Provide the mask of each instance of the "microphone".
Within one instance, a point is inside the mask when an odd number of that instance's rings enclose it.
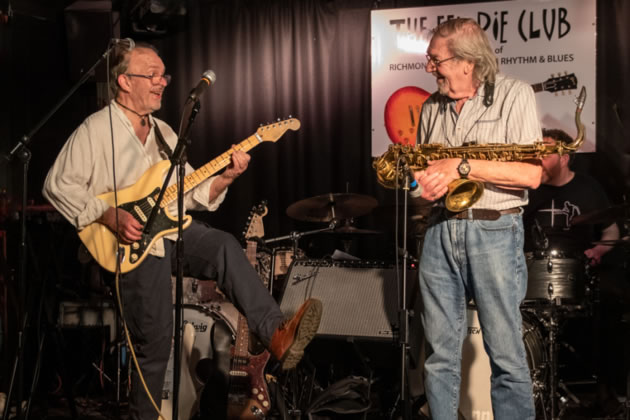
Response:
[[[204,90],[216,81],[216,77],[215,73],[211,70],[206,70],[203,74],[201,79],[195,88],[191,92],[188,97],[188,101],[195,101],[200,97]]]
[[[133,50],[135,46],[135,42],[131,38],[127,38],[123,39],[112,38],[110,42],[113,45],[122,47],[129,51]]]
[[[422,187],[420,185],[416,180],[413,173],[405,158],[405,160],[402,166],[402,169],[405,175],[409,180],[409,194],[412,198],[416,198],[420,197],[423,191]]]

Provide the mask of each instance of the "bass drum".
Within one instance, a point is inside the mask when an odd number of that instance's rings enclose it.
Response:
[[[199,410],[199,404],[204,385],[214,374],[225,355],[229,358],[230,347],[236,333],[236,328],[238,321],[238,311],[229,301],[214,301],[201,305],[183,304],[183,324],[180,384],[178,404],[178,419],[191,419]],[[171,420],[172,416],[174,360],[174,353],[172,348],[165,377],[163,390],[161,411],[165,420]]]
[[[487,420],[493,419],[491,400],[491,387],[490,383],[491,373],[490,362],[483,345],[483,338],[476,309],[471,307],[467,310],[468,324],[468,334],[464,341],[462,352],[462,375],[460,395],[460,406],[459,413],[461,419],[472,420],[482,419]],[[525,346],[528,363],[533,384],[533,390],[537,413],[542,413],[545,409],[544,404],[547,400],[543,398],[547,381],[547,360],[542,333],[542,326],[532,314],[523,312],[523,339]]]

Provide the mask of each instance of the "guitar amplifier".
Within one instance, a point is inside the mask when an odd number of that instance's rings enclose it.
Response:
[[[399,323],[399,312],[397,277],[395,267],[384,263],[371,263],[351,261],[335,262],[319,260],[295,260],[290,267],[286,279],[284,292],[281,298],[280,308],[286,317],[292,317],[303,302],[309,298],[316,298],[322,301],[323,313],[317,336],[338,336],[372,339],[392,340]],[[417,270],[408,268],[407,275],[407,302],[414,302],[417,291]]]

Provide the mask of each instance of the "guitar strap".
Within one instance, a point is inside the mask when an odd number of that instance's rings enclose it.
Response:
[[[495,87],[494,81],[486,81],[485,84],[485,93],[484,100],[483,102],[486,107],[488,107],[492,105],[494,101],[494,85]]]
[[[158,147],[159,148],[161,153],[165,154],[168,159],[170,159],[173,153],[171,149],[167,143],[166,142],[159,128],[159,126],[156,121],[154,125],[155,133],[157,141]]]

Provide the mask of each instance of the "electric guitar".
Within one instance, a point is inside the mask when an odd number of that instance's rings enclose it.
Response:
[[[430,95],[427,91],[415,86],[406,86],[395,91],[386,102],[384,114],[385,127],[390,140],[395,144],[414,145],[416,141],[417,130],[420,120],[420,114],[423,103]],[[552,77],[541,83],[536,83],[531,85],[535,92],[547,91],[556,93],[561,91],[577,89],[577,78],[573,73],[568,75]]]
[[[230,367],[228,374],[228,382],[227,419],[249,419],[253,420],[264,418],[270,409],[270,402],[268,390],[264,375],[264,370],[270,357],[268,350],[262,350],[257,354],[250,354],[249,339],[250,335],[246,318],[239,313],[237,331],[232,351]],[[250,213],[249,225],[245,233],[245,239],[264,236],[264,229],[262,223],[262,217],[268,213],[264,201],[261,205],[255,206]],[[256,267],[256,241],[247,241],[247,248],[246,252],[249,262]]]
[[[164,160],[149,168],[135,184],[118,192],[119,208],[126,210],[141,223],[145,225],[154,207],[159,204],[153,223],[148,232],[143,232],[140,240],[129,245],[121,244],[121,252],[118,256],[116,235],[103,224],[94,222],[79,232],[79,237],[92,256],[102,267],[111,272],[115,272],[117,257],[120,261],[120,272],[125,273],[136,268],[146,257],[148,251],[158,239],[177,230],[177,219],[168,212],[168,205],[177,199],[178,185],[174,184],[166,188],[162,202],[158,204],[157,200],[163,179],[169,168],[170,161]],[[228,165],[233,150],[249,151],[261,143],[267,141],[275,142],[288,130],[297,130],[301,127],[299,120],[292,118],[261,127],[253,134],[243,141],[185,177],[184,182],[185,193],[190,190]],[[115,206],[114,193],[110,192],[97,196],[111,206]],[[183,221],[184,229],[188,227],[193,219],[187,214]]]

